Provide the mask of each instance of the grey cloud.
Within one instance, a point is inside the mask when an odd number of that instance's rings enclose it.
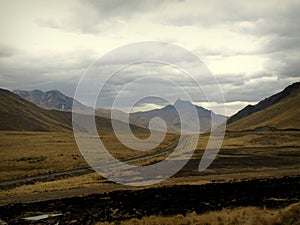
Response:
[[[262,19],[258,22],[255,25],[249,32],[253,34],[265,38],[264,46],[262,46],[262,51],[266,53],[273,53],[298,49],[299,51],[300,35],[300,31],[299,26],[300,16],[299,12],[300,8],[300,1],[282,8],[282,11],[272,14],[267,15]]]
[[[299,23],[300,19],[300,1],[254,1],[250,2],[242,1],[233,1],[229,3],[224,1],[141,1],[136,0],[128,1],[89,1],[83,1],[63,20],[56,20],[52,18],[37,19],[36,23],[41,27],[47,27],[66,31],[82,33],[110,35],[126,22],[132,22],[144,16],[152,22],[169,26],[200,26],[208,29],[217,27],[250,36],[263,44],[257,52],[241,52],[222,49],[218,50],[210,49],[196,49],[196,54],[202,56],[217,56],[228,57],[243,54],[261,54],[270,59],[265,65],[264,70],[256,74],[243,73],[238,75],[234,74],[225,74],[216,77],[224,92],[225,100],[230,101],[258,101],[279,91],[299,78],[300,65],[299,61],[300,57],[299,49],[300,35]],[[11,89],[31,89],[40,88],[45,90],[54,89],[60,89],[65,93],[72,96],[83,70],[96,58],[97,54],[92,51],[88,52],[75,52],[64,55],[32,56],[13,48],[0,46],[0,80],[2,85]],[[155,75],[176,80],[181,85],[186,88],[196,101],[206,101],[205,96],[183,76],[168,70],[156,70],[154,65],[144,65],[139,70],[133,71],[129,69],[127,73],[113,79],[102,94],[106,102],[100,102],[105,105],[109,104],[124,84],[141,76],[141,71],[149,69]],[[134,50],[130,56],[125,52],[106,61],[107,67],[120,67],[130,59],[143,58],[143,48]],[[176,99],[177,90],[170,85],[162,84],[160,80],[153,80],[150,85],[156,88],[158,95],[165,95]],[[173,51],[164,52],[154,48],[151,54],[154,59],[163,55],[173,61],[192,66],[193,62],[176,55]],[[202,85],[209,91],[213,92],[216,88],[215,81],[204,77]],[[99,76],[107,70],[100,66],[95,72],[95,76]],[[124,103],[135,94],[129,90],[124,97]],[[172,9],[173,5],[182,6],[178,12]],[[140,85],[138,92],[142,92],[147,86]],[[243,22],[249,23],[251,26],[244,26]],[[277,79],[269,80],[271,76],[277,77]],[[88,92],[85,97],[88,103]],[[172,41],[176,43],[176,36]],[[189,4],[189,8],[183,8]],[[11,58],[7,62],[5,58]]]
[[[179,16],[170,14],[169,17],[162,19],[164,23],[176,26],[200,25],[204,27],[210,27],[222,25],[227,24],[231,24],[235,22],[248,21],[256,21],[261,15],[261,10],[257,1],[248,2],[244,1],[218,1],[214,0],[209,2],[205,1],[185,1],[178,3],[182,10],[182,14]],[[195,12],[190,14],[190,11]],[[196,11],[192,9],[198,9]],[[205,7],[202,5],[205,4]]]
[[[154,95],[161,96],[166,96],[173,99],[173,101],[180,97],[180,88],[186,89],[186,91],[191,91],[194,87],[196,91],[192,94],[198,95],[200,97],[197,91],[197,86],[182,72],[178,73],[178,71],[174,72],[169,66],[162,65],[154,63],[144,63],[129,67],[111,77],[109,81],[107,81],[104,88],[101,93],[102,97],[103,98],[99,100],[99,104],[106,107],[113,102],[114,98],[122,98],[125,105],[129,99],[133,99],[140,96],[144,93],[149,93],[150,96]],[[122,89],[128,85],[132,85],[129,87],[127,87],[125,91],[120,95]],[[176,87],[173,82],[176,82],[179,87]],[[153,103],[152,101],[147,103]]]
[[[116,0],[105,1],[89,0],[81,0],[79,5],[73,8],[73,10],[66,18],[62,20],[46,19],[39,19],[35,21],[39,26],[46,27],[68,31],[73,32],[89,34],[88,33],[96,34],[100,32],[106,32],[119,26],[123,26],[122,21],[126,21],[131,19],[135,17],[140,14],[154,10],[160,7],[165,1],[153,0],[155,1],[145,0],[147,1],[133,0],[126,1]]]
[[[144,0],[146,1],[134,0],[125,1],[119,0],[102,1],[92,0],[81,0],[82,4],[86,4],[87,3],[98,13],[100,18],[121,17],[130,17],[137,13],[139,13],[151,10],[157,7],[165,1],[153,0]]]
[[[194,101],[202,101],[206,100],[206,96],[202,92],[198,85],[187,75],[183,72],[177,70],[170,66],[146,62],[148,63],[137,64],[127,67],[112,76],[111,75],[109,80],[105,81],[105,85],[100,94],[100,98],[98,100],[98,106],[105,107],[111,106],[115,98],[120,98],[122,101],[123,107],[126,107],[126,103],[131,99],[134,99],[146,93],[150,95],[163,96],[170,98],[174,102],[177,98],[184,97],[182,90],[185,90],[188,95],[192,97]],[[91,96],[96,93],[103,84],[104,79],[98,76],[92,76],[95,74],[105,73],[100,66],[96,71],[91,72],[91,79],[87,81],[86,87],[89,87],[88,91]],[[216,85],[213,81],[204,79],[200,85]],[[121,90],[128,85],[132,85],[124,90]],[[211,90],[215,89],[213,86]],[[173,82],[177,84],[175,86]],[[96,85],[100,83],[100,86]]]
[[[292,0],[282,1],[220,1],[214,1],[214,0],[205,4],[205,7],[201,7],[201,1],[188,1],[177,4],[182,4],[183,12],[187,12],[178,15],[170,13],[170,16],[165,18],[157,17],[162,20],[161,22],[175,26],[201,26],[209,28],[219,27],[241,33],[255,36],[260,39],[266,39],[262,51],[259,53],[268,53],[288,48],[298,48],[299,46],[300,31],[299,26],[300,16],[299,12],[300,8],[300,2]],[[197,8],[197,13],[190,13],[191,8]],[[249,23],[251,26],[244,26],[243,23]],[[187,10],[184,10],[184,6],[186,6]],[[217,54],[219,53],[213,52],[211,54]],[[241,53],[232,53],[236,55]],[[225,54],[223,51],[221,55]]]
[[[185,51],[178,47],[175,47],[169,43],[163,42],[151,42],[145,41],[147,42],[139,42],[127,45],[125,45],[120,48],[115,49],[110,52],[106,55],[105,54],[105,59],[100,60],[107,65],[127,65],[128,63],[132,63],[149,60],[159,61],[163,64],[164,63],[182,64],[181,63],[185,64],[189,63],[192,67],[192,64],[199,60],[195,57],[192,56],[185,53]]]
[[[253,32],[255,32],[260,35],[275,35],[281,37],[283,36],[288,37],[299,36],[299,23],[300,17],[299,13],[300,7],[300,1],[285,1],[289,4],[283,4],[282,6],[272,7],[276,9],[275,11],[270,11],[266,14],[262,15],[253,28]]]
[[[243,85],[234,87],[230,87],[224,90],[224,94],[226,102],[239,101],[257,102],[278,92],[284,89],[284,88],[292,83],[297,81],[297,79],[293,78],[294,79],[290,78],[281,79],[279,78],[271,79],[267,77],[262,76],[261,78],[253,79],[248,81]]]
[[[182,8],[181,14],[177,15],[171,12],[172,6],[171,2],[165,7],[167,12],[169,7],[170,14],[164,18],[159,17],[164,23],[176,26],[200,25],[204,27],[224,26],[229,25],[233,30],[238,28],[241,22],[262,23],[261,25],[267,25],[271,22],[274,23],[276,19],[277,25],[275,26],[267,27],[268,33],[272,31],[277,34],[276,27],[282,26],[286,22],[293,24],[299,16],[299,1],[292,0],[282,1],[275,0],[271,1],[224,1],[212,0],[208,2],[206,1],[199,1],[195,0],[193,1],[182,1],[177,3],[178,7]],[[292,29],[290,28],[286,27],[287,31]],[[248,30],[247,29],[242,31],[244,32]],[[266,23],[262,22],[266,20]]]
[[[0,43],[0,58],[4,58],[11,57],[17,54],[20,54],[22,51],[10,46],[5,45],[1,45]]]
[[[274,6],[275,10],[262,16],[260,20],[256,22],[254,27],[247,31],[251,34],[255,35],[264,40],[263,45],[260,50],[260,54],[266,54],[269,58],[265,65],[265,71],[271,71],[280,77],[300,77],[299,73],[300,69],[299,63],[300,57],[300,31],[299,27],[300,15],[299,13],[300,9],[300,1],[288,1],[289,4],[283,4],[279,6]]]
[[[17,89],[27,89],[27,90],[40,88],[44,90],[59,89],[65,92],[65,93],[73,95],[77,84],[84,71],[93,61],[94,52],[88,51],[83,51],[75,53],[71,52],[64,55],[57,54],[41,57],[23,54],[11,56],[10,60],[0,59],[0,77],[1,85],[12,90]]]
[[[299,27],[300,15],[300,2],[291,0],[289,1],[252,1],[248,2],[244,1],[222,2],[218,1],[210,1],[202,11],[199,7],[199,13],[188,13],[189,10],[179,16],[175,15],[163,19],[164,23],[174,26],[200,26],[208,28],[218,27],[245,35],[251,36],[257,41],[261,43],[260,48],[252,52],[246,52],[226,51],[226,49],[215,50],[207,49],[197,49],[196,52],[201,56],[215,56],[228,57],[236,55],[262,55],[269,59],[264,68],[266,73],[274,73],[281,78],[296,77],[300,77],[299,71],[300,49],[300,31]],[[191,7],[199,4],[199,2],[190,2],[177,3]]]
[[[294,77],[300,79],[300,65],[299,63],[300,59],[300,55],[298,51],[285,51],[287,52],[276,53],[278,54],[273,54],[272,59],[266,62],[264,66],[265,66],[266,70],[272,71],[274,73],[278,76],[282,78]]]
[[[217,82],[221,85],[240,86],[244,85],[245,81],[247,81],[249,78],[246,73],[242,73],[244,74],[224,74],[217,76],[216,77]]]
[[[296,36],[285,36],[279,35],[281,36],[276,36],[270,37],[270,38],[267,42],[266,40],[265,46],[260,50],[264,53],[274,54],[282,52],[300,50],[300,45],[299,47],[300,39],[300,31],[299,34]]]

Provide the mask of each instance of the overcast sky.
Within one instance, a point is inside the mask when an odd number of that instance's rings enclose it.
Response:
[[[70,96],[73,95],[79,80],[88,66],[103,55],[120,46],[134,42],[147,41],[159,41],[168,42],[183,47],[198,56],[207,66],[214,75],[222,88],[227,108],[226,114],[230,115],[248,104],[253,104],[281,90],[288,85],[299,80],[300,63],[300,1],[296,0],[236,1],[222,1],[216,0],[204,1],[142,1],[138,0],[126,1],[57,0],[52,1],[10,0],[0,0],[0,86],[11,90],[18,89],[30,90],[35,89],[48,90],[57,89]],[[177,77],[179,73],[166,67],[155,68],[150,69],[164,76],[172,76],[172,70]],[[140,110],[159,106],[159,102],[139,104]],[[140,68],[131,73],[138,78],[144,70]],[[202,98],[194,103],[209,107]],[[217,101],[209,104],[219,108]]]

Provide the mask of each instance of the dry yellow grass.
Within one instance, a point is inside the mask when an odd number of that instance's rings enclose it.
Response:
[[[8,179],[52,172],[62,170],[87,166],[78,150],[72,133],[29,132],[0,132],[0,154],[1,160],[0,165],[1,179]],[[270,151],[276,151],[277,147],[285,147],[289,146],[300,147],[300,137],[299,132],[252,132],[250,133],[243,132],[239,133],[230,133],[226,134],[222,148],[225,152],[228,149],[232,149],[263,148],[270,148]],[[62,190],[66,190],[81,187],[102,185],[98,175],[92,174],[82,176],[74,177],[54,181],[40,182],[11,189],[6,191],[2,191],[1,196],[21,195],[39,192]],[[107,132],[102,134],[102,139],[106,144],[112,154],[120,159],[135,157],[145,154],[149,154],[150,152],[142,152],[131,150],[125,147],[120,143],[116,141],[116,137],[111,133]],[[159,147],[151,151],[154,152],[172,145],[177,142],[178,137],[168,134],[164,141]],[[134,163],[136,165],[145,165],[152,164],[164,159],[167,155],[161,156]],[[198,151],[195,152],[201,153],[205,146],[208,138],[208,135],[201,135],[199,140]],[[191,183],[208,182],[216,177],[201,179],[197,178],[197,181],[190,182],[189,177],[185,177],[185,183]],[[269,176],[278,175],[280,171],[270,172],[260,171]],[[221,179],[230,179],[237,178],[233,173]],[[260,173],[252,171],[248,176],[255,177]],[[178,183],[178,178],[170,179],[170,184]],[[141,138],[145,138],[149,134],[136,134]],[[199,154],[195,154],[194,157],[199,157]],[[291,172],[286,171],[285,176]]]
[[[143,151],[133,150],[127,147],[120,142],[117,138],[114,133],[110,132],[107,132],[103,133],[103,131],[100,135],[101,139],[103,142],[105,146],[114,157],[118,159],[124,159],[138,157],[145,155],[151,154],[170,147],[175,146],[178,141],[178,135],[172,134],[166,134],[165,138],[164,139],[160,144],[160,145],[153,149],[148,151]],[[135,136],[140,139],[145,139],[149,137],[149,134],[145,133],[136,133]]]
[[[56,171],[87,166],[80,153],[77,147],[72,133],[64,132],[66,133],[48,132],[0,132],[0,154],[1,160],[0,165],[1,175],[0,180],[9,179],[40,174],[45,174]]]
[[[0,193],[0,197],[7,197],[12,196],[25,195],[34,193],[38,193],[56,191],[68,190],[80,187],[88,187],[98,185],[102,183],[103,181],[101,177],[101,176],[96,173],[91,173],[93,174],[88,174],[75,177],[66,178],[66,179],[52,181],[42,182],[38,182],[34,184],[25,185],[6,190],[2,190]]]
[[[60,132],[18,132],[0,131],[0,156],[1,160],[0,165],[0,171],[1,173],[0,180],[10,179],[41,174],[45,174],[59,171],[88,166],[77,147],[73,134],[70,132],[58,133]],[[132,150],[121,144],[112,132],[102,132],[100,136],[105,145],[112,155],[119,159],[123,159],[141,156],[155,152],[170,146],[175,142],[176,144],[177,137],[172,134],[167,134],[164,141],[156,148],[150,151],[145,152]],[[136,135],[140,138],[146,138],[148,134],[141,133]]]
[[[296,147],[300,147],[300,132],[294,131],[277,131],[275,132],[227,132],[223,140],[222,146],[221,150],[232,149],[237,149],[258,148],[271,148]],[[207,135],[200,135],[199,142],[197,148],[199,149],[203,149],[206,147],[209,136]]]
[[[126,221],[107,223],[109,222],[100,222],[95,225],[164,225],[193,225],[191,224],[200,225],[241,225],[239,224],[248,225],[300,225],[300,203],[289,206],[283,209],[277,210],[272,210],[264,209],[253,207],[246,207],[230,209],[224,209],[220,211],[210,212],[203,214],[199,215],[193,212],[186,215],[178,215],[170,217],[156,216],[145,217],[141,219],[131,219]]]
[[[65,133],[51,132],[6,132],[2,131],[0,134],[0,158],[1,156],[0,168],[1,174],[0,179],[2,180],[34,175],[87,166],[78,149],[72,133],[64,132]],[[289,147],[291,146],[296,147],[300,147],[300,137],[299,132],[259,132],[243,133],[229,133],[225,136],[222,147],[223,150],[230,149],[253,148],[268,148]],[[118,141],[113,133],[107,132],[101,134],[103,141],[113,156],[120,159],[130,158],[152,153],[171,146],[177,142],[178,137],[172,134],[168,134],[162,144],[152,151],[143,152],[128,149]],[[208,138],[208,135],[201,135],[199,140],[198,149],[205,149]],[[163,160],[166,156],[159,157],[142,162],[142,164],[148,164]],[[149,134],[138,134],[139,138],[146,138]]]

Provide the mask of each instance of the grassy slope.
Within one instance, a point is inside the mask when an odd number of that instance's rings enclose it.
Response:
[[[295,91],[288,96],[275,104],[270,106],[265,109],[243,118],[232,123],[227,126],[227,130],[231,131],[252,130],[263,127],[272,127],[279,130],[292,129],[300,129],[300,91]]]
[[[71,112],[52,110],[48,110],[41,108],[30,102],[7,90],[0,89],[0,130],[11,131],[57,131],[59,132],[72,131],[72,114]],[[96,125],[99,130],[112,131],[111,119],[104,118],[97,116],[96,119]],[[135,132],[143,132],[147,133],[148,130],[131,124],[131,129]],[[126,126],[126,124],[118,121],[117,122],[121,128]],[[88,115],[82,115],[83,117]]]
[[[0,89],[0,130],[30,131],[67,131],[72,129],[68,124],[65,124],[62,120],[57,118],[48,111],[40,108],[33,104],[10,92],[6,90]]]

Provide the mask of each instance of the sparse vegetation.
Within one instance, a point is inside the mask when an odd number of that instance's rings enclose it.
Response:
[[[4,180],[9,179],[40,174],[45,174],[68,169],[87,166],[86,162],[83,159],[77,147],[72,133],[66,132],[62,133],[56,132],[6,132],[2,131],[0,134],[0,147],[1,151],[0,154],[1,159],[0,166],[1,173],[0,180]],[[77,160],[72,159],[75,154]]]
[[[300,124],[299,113],[300,115],[300,94],[299,88],[294,90],[291,94],[282,99],[278,103],[272,104],[268,107],[262,110],[256,112],[251,115],[242,118],[228,125],[227,129],[231,131],[254,130],[299,130]],[[299,86],[299,82],[297,85]]]
[[[101,182],[101,176],[95,173],[91,173],[93,174],[89,174],[63,179],[44,182],[38,182],[34,184],[25,185],[6,190],[2,190],[0,194],[0,197],[16,196],[21,195],[25,195],[34,193],[38,193],[55,191],[68,190],[80,187],[82,187],[80,188],[94,186],[103,182],[103,179]]]
[[[271,131],[267,132],[226,132],[222,145],[222,150],[233,149],[239,149],[260,148],[272,148],[274,149],[288,147],[300,147],[300,131]],[[205,149],[209,136],[207,135],[201,135],[200,138],[199,143],[197,147],[199,149]]]
[[[294,204],[283,209],[275,210],[256,208],[258,207],[246,207],[230,209],[224,209],[220,211],[210,212],[203,214],[198,215],[194,212],[183,215],[178,215],[170,217],[158,216],[143,217],[142,219],[132,219],[125,221],[119,221],[110,223],[108,222],[100,222],[96,225],[193,225],[191,224],[199,225],[238,225],[242,224],[249,225],[295,225],[300,224],[300,203],[297,204]]]
[[[87,167],[88,165],[83,158],[76,144],[73,133],[69,132],[59,133],[61,132],[26,132],[0,131],[0,158],[1,156],[0,169],[1,173],[0,180],[4,180],[49,173],[76,168]],[[176,143],[177,137],[173,134],[167,134],[163,142],[156,148],[150,151],[145,152],[132,150],[120,143],[116,137],[112,132],[101,132],[100,136],[105,145],[112,155],[119,159],[124,159],[131,158],[153,153],[160,150],[171,146]],[[149,134],[141,133],[135,134],[140,138],[146,138]]]

